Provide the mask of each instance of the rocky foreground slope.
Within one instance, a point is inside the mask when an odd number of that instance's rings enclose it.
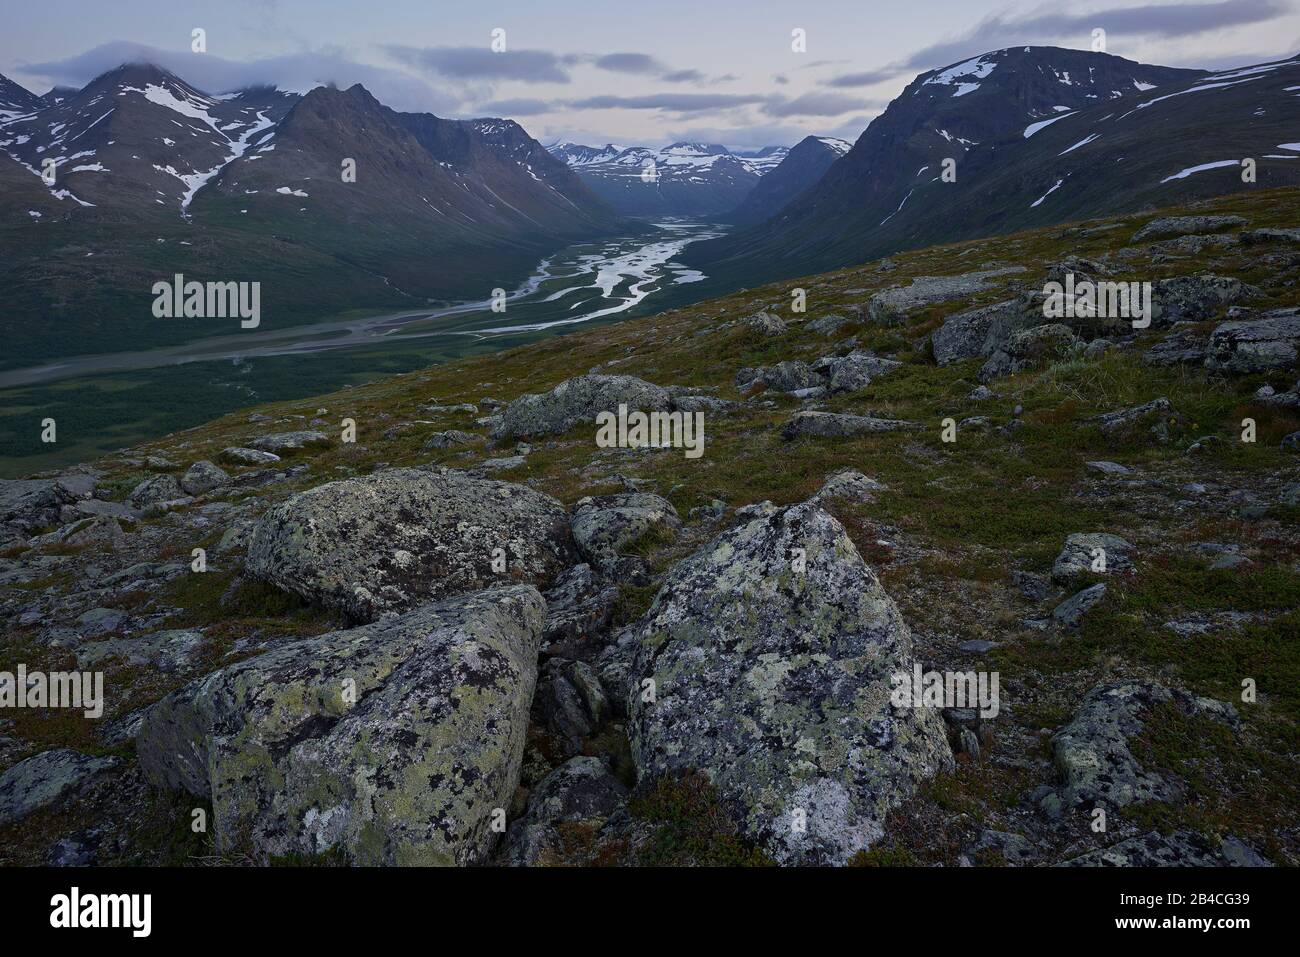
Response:
[[[0,672],[102,671],[103,710],[0,708],[0,858],[4,863],[727,864],[1295,864],[1300,609],[1300,227],[1286,189],[932,249],[318,397],[244,412],[65,473],[0,484]],[[1068,278],[1152,282],[1152,322],[1043,316],[1044,284]],[[619,406],[704,419],[704,450],[598,444],[596,417]],[[920,670],[998,676],[996,707],[911,707],[895,700],[893,676]],[[808,311],[791,311],[793,286],[807,290]]]

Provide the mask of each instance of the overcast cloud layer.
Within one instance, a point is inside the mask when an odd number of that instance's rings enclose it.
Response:
[[[1300,0],[1214,0],[1210,2],[986,3],[975,0],[919,0],[908,4],[823,0],[806,10],[788,2],[753,0],[742,8],[689,0],[661,0],[653,5],[521,0],[473,4],[404,0],[365,4],[335,0],[227,0],[220,4],[178,0],[110,5],[48,0],[9,9],[0,43],[0,72],[40,93],[55,85],[79,86],[121,62],[147,60],[174,71],[196,86],[214,92],[267,83],[302,91],[321,84],[362,84],[395,109],[459,117],[494,115],[518,118],[539,140],[658,145],[678,139],[698,139],[743,148],[792,143],[813,132],[853,139],[915,75],[994,49],[1033,44],[1089,49],[1094,28],[1107,30],[1108,52],[1149,63],[1214,68],[1275,59],[1300,53]],[[207,53],[191,52],[191,32],[198,26],[207,32]],[[795,29],[806,34],[806,51],[791,49]]]

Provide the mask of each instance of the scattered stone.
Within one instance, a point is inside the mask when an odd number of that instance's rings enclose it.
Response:
[[[1132,556],[1136,547],[1119,536],[1107,533],[1075,533],[1068,536],[1063,549],[1054,562],[1052,570],[1052,581],[1064,584],[1083,574],[1121,572],[1133,570]]]
[[[523,817],[512,823],[506,838],[504,861],[513,866],[534,866],[545,863],[549,856],[558,853],[565,843],[558,825],[565,824],[584,825],[594,829],[601,825],[623,805],[628,793],[627,788],[609,771],[602,760],[596,757],[579,756],[572,758],[553,771],[537,785],[529,796],[527,810]]]
[[[1021,297],[965,311],[951,317],[930,335],[935,360],[941,365],[972,358],[989,357],[1001,349],[1002,345],[1013,332],[1043,324],[1044,320],[1040,303],[1028,297]]]
[[[129,615],[121,610],[109,608],[97,607],[85,612],[77,618],[76,623],[77,628],[83,636],[92,638],[119,631],[129,620]]]
[[[1137,406],[1106,413],[1093,417],[1090,421],[1097,423],[1105,435],[1114,435],[1132,427],[1140,421],[1149,417],[1161,417],[1162,421],[1172,413],[1172,406],[1167,398],[1161,397],[1147,403]]]
[[[271,452],[256,449],[237,447],[225,448],[218,457],[224,461],[238,464],[255,465],[263,465],[281,461],[281,457]]]
[[[1098,583],[1082,590],[1058,606],[1053,610],[1053,618],[1061,626],[1068,629],[1073,629],[1079,626],[1084,614],[1103,599],[1106,593],[1106,584]]]
[[[831,337],[839,334],[844,327],[852,324],[853,320],[837,314],[831,314],[811,321],[807,324],[807,328],[816,334]]]
[[[782,361],[772,367],[742,368],[735,377],[736,387],[742,391],[747,391],[760,384],[773,392],[794,393],[804,389],[823,388],[826,382],[822,375],[811,368],[807,363],[800,360]]]
[[[146,479],[137,485],[128,496],[128,500],[137,507],[142,508],[150,505],[173,501],[184,498],[185,494],[175,478],[171,475],[163,474]]]
[[[1168,688],[1154,681],[1132,680],[1101,685],[1089,691],[1071,723],[1054,737],[1054,761],[1064,783],[1060,793],[1066,806],[1102,803],[1115,809],[1150,801],[1172,802],[1182,798],[1183,785],[1140,767],[1127,742],[1143,730],[1143,715],[1158,704],[1174,703],[1184,714],[1203,715],[1235,727],[1239,720],[1231,705]]]
[[[255,439],[251,444],[254,449],[278,454],[288,451],[293,451],[330,445],[329,437],[318,431],[295,431],[292,432],[272,434]]]
[[[1025,272],[1025,267],[1011,266],[942,277],[927,276],[917,277],[907,286],[897,286],[875,293],[868,302],[866,310],[868,318],[879,321],[896,321],[916,311],[938,303],[968,298],[988,290],[990,280],[998,277]]]
[[[1261,291],[1234,278],[1203,274],[1157,280],[1152,291],[1152,325],[1166,326],[1176,322],[1198,322],[1217,317],[1225,308],[1242,300],[1260,295]]]
[[[542,597],[530,586],[510,586],[465,595],[350,630],[287,641],[262,654],[216,671],[170,694],[147,712],[136,743],[140,765],[150,782],[212,800],[213,834],[218,854],[245,846],[262,865],[273,856],[321,854],[337,849],[354,865],[466,865],[484,862],[493,848],[493,810],[508,807],[519,781],[545,606]]]
[[[423,446],[423,451],[443,450],[457,446],[470,444],[475,442],[482,441],[482,437],[475,434],[459,430],[448,430],[433,433],[425,442]]]
[[[64,800],[78,792],[95,776],[118,765],[121,759],[114,757],[93,757],[68,748],[59,748],[40,753],[19,762],[0,775],[0,826],[6,826],[22,819],[39,809]]]
[[[250,572],[312,602],[343,610],[355,620],[368,621],[385,612],[406,610],[422,602],[511,581],[548,585],[562,569],[576,563],[568,517],[561,503],[528,488],[451,471],[398,469],[326,484],[298,494],[265,512],[252,533],[246,565]]]
[[[997,644],[991,641],[980,639],[965,641],[958,645],[958,650],[966,653],[979,654],[984,654],[996,648]]]
[[[566,570],[556,580],[552,588],[544,593],[547,603],[547,612],[542,641],[542,653],[572,658],[588,658],[598,651],[611,618],[613,605],[619,595],[617,587],[596,575],[590,565],[583,563]]]
[[[156,668],[167,673],[182,671],[189,666],[195,654],[203,645],[204,637],[200,630],[165,630],[135,637],[85,643],[76,649],[77,668],[90,671],[109,659],[119,659],[131,666]]]
[[[1105,475],[1124,475],[1129,474],[1133,471],[1128,467],[1118,463],[1107,461],[1091,461],[1086,463],[1087,467]]]
[[[985,829],[981,834],[977,842],[971,849],[971,853],[976,855],[993,856],[1009,866],[1029,866],[1040,856],[1031,841],[1022,835],[1001,831]]]
[[[1066,861],[1057,866],[1070,867],[1221,867],[1226,861],[1215,852],[1206,838],[1195,832],[1183,830],[1165,837],[1156,831],[1124,840],[1110,847],[1089,852]]]
[[[856,470],[844,470],[830,476],[819,491],[811,499],[817,501],[836,498],[865,503],[874,502],[876,493],[887,490],[886,486]]]
[[[810,411],[803,411],[795,414],[782,430],[783,437],[788,440],[803,436],[826,437],[846,437],[915,428],[915,423],[856,415]]]
[[[784,334],[787,330],[786,323],[777,316],[764,310],[753,315],[740,319],[741,324],[765,336],[776,336]]]
[[[1266,228],[1246,231],[1241,234],[1241,242],[1246,245],[1254,245],[1272,243],[1283,243],[1300,244],[1300,229],[1270,229]]]
[[[1199,216],[1179,216],[1158,218],[1151,221],[1136,232],[1130,240],[1134,243],[1163,239],[1176,236],[1212,233],[1247,225],[1249,221],[1239,216],[1201,215]]]
[[[979,385],[967,395],[967,401],[980,402],[987,401],[995,398],[995,394],[985,385]]]
[[[620,556],[651,533],[672,538],[682,525],[676,510],[665,498],[649,493],[623,493],[581,499],[576,503],[572,519],[573,538],[584,558],[595,568],[609,575],[614,575],[627,566]]]
[[[919,781],[952,764],[943,724],[934,709],[890,707],[890,675],[911,671],[911,635],[895,607],[841,525],[815,503],[803,503],[731,529],[672,569],[650,610],[630,632],[636,655],[628,680],[629,735],[640,782],[694,769],[707,774],[744,833],[780,863],[840,864],[881,838],[887,811],[908,797]],[[787,823],[796,808],[805,811],[806,833],[795,833]],[[655,700],[645,701],[641,692],[644,679],[654,679]],[[792,568],[792,557],[802,553],[806,561],[803,572]]]
[[[563,738],[571,753],[577,753],[585,739],[591,736],[609,714],[610,708],[599,678],[591,665],[586,662],[552,658],[547,661],[538,683],[536,700],[548,728]]]

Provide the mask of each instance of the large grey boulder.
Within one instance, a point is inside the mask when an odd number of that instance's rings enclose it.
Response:
[[[39,528],[59,522],[61,507],[74,503],[80,497],[72,492],[61,482],[51,479],[32,479],[28,480],[0,480],[0,546],[9,538],[26,537]]]
[[[252,533],[245,565],[250,572],[315,603],[343,610],[355,620],[370,620],[385,612],[406,610],[425,601],[514,581],[546,586],[563,569],[577,562],[566,513],[561,503],[529,488],[500,481],[473,478],[457,472],[398,469],[322,485],[294,496],[264,513]]]
[[[1163,326],[1178,322],[1197,322],[1216,317],[1229,306],[1260,294],[1258,289],[1231,277],[1204,274],[1157,280],[1152,291],[1152,325]]]
[[[1147,680],[1127,680],[1102,685],[1090,690],[1072,721],[1053,738],[1054,763],[1062,780],[1061,799],[1067,807],[1102,804],[1115,808],[1148,801],[1176,801],[1184,794],[1182,784],[1155,771],[1142,768],[1128,743],[1143,730],[1147,714],[1157,705],[1172,704],[1185,714],[1202,715],[1236,727],[1239,718],[1230,704],[1196,696]]]
[[[989,356],[1000,349],[1012,332],[1045,323],[1040,303],[1026,298],[1016,298],[962,312],[951,317],[931,334],[932,351],[938,364],[943,365],[962,360]]]
[[[208,460],[201,460],[192,464],[180,480],[180,486],[186,494],[196,496],[204,494],[229,482],[230,477],[228,473]]]
[[[115,757],[95,757],[66,748],[59,748],[37,754],[18,763],[0,775],[0,827],[23,819],[35,811],[64,799],[80,790],[96,775],[114,767],[121,761]]]
[[[781,863],[842,864],[881,838],[886,813],[910,796],[918,783],[952,761],[939,710],[891,705],[893,677],[912,673],[912,636],[893,603],[840,524],[814,501],[780,510],[730,530],[676,566],[630,636],[635,654],[628,676],[629,738],[641,783],[696,770],[708,776],[744,834]]]
[[[898,369],[903,363],[896,360],[891,360],[860,352],[855,352],[843,358],[833,357],[826,361],[823,371],[829,374],[829,387],[832,392],[851,392],[866,388],[873,379]]]
[[[681,524],[678,514],[672,504],[660,496],[649,493],[622,493],[581,499],[575,504],[571,526],[574,539],[584,559],[594,567],[607,574],[614,574],[620,565],[620,556],[652,532],[670,537],[675,535]]]
[[[492,848],[494,818],[501,820],[518,785],[531,700],[537,676],[537,650],[545,611],[543,598],[531,586],[510,586],[462,596],[356,628],[282,643],[264,654],[230,665],[171,693],[146,713],[136,742],[140,765],[150,782],[211,799],[217,852],[247,852],[262,864],[273,856],[339,852],[356,865],[465,865],[484,861]]]
[[[181,499],[187,497],[174,475],[162,474],[141,481],[128,495],[128,501],[137,507],[142,507]]]
[[[1254,320],[1225,322],[1215,328],[1210,338],[1205,364],[1207,368],[1228,373],[1245,374],[1292,367],[1296,367],[1300,346],[1300,308],[1289,308],[1268,313]]]
[[[592,374],[565,380],[547,394],[526,394],[511,402],[492,429],[492,436],[498,439],[563,433],[580,424],[589,425],[595,433],[597,415],[601,412],[617,413],[619,405],[626,405],[629,411],[668,411],[673,404],[668,391],[659,386],[633,376]]]

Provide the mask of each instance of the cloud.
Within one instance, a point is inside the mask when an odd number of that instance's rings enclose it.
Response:
[[[898,75],[899,69],[895,67],[888,67],[882,69],[835,76],[825,81],[825,85],[838,88],[869,86],[892,79]]]
[[[910,79],[915,74],[946,66],[976,55],[1011,46],[1055,41],[1064,44],[1090,42],[1093,28],[1104,28],[1112,45],[1132,37],[1174,39],[1203,34],[1216,34],[1222,30],[1264,22],[1291,12],[1289,0],[1220,0],[1208,3],[1161,3],[1127,7],[1115,7],[1088,13],[1076,13],[1059,3],[1055,8],[1041,7],[1022,16],[1003,13],[991,15],[957,38],[929,45],[879,69],[833,76],[822,83],[835,89],[868,86],[905,75]],[[1234,62],[1249,62],[1250,58],[1227,57]]]
[[[508,117],[529,116],[553,112],[557,106],[551,101],[529,98],[508,98],[484,103],[468,110],[476,117],[492,116],[497,117]]]
[[[172,51],[126,41],[113,41],[68,58],[23,65],[22,72],[57,85],[81,87],[96,77],[127,62],[148,62],[171,71],[199,89],[216,94],[249,86],[273,85],[302,93],[317,86],[333,84],[343,89],[360,82],[385,104],[395,109],[447,113],[455,111],[458,99],[433,88],[423,80],[399,70],[355,62],[335,48],[274,56],[243,62],[224,59],[211,53],[195,54],[188,50]]]
[[[639,53],[622,52],[599,56],[594,60],[594,64],[597,68],[614,72],[644,75],[659,75],[667,72],[667,68],[654,57]]]
[[[960,38],[931,45],[915,52],[898,64],[899,70],[926,70],[948,65],[970,56],[1011,45],[1021,45],[1026,41],[1073,38],[1090,39],[1092,28],[1104,28],[1112,43],[1127,36],[1167,39],[1184,37],[1267,21],[1291,11],[1286,0],[1220,0],[1209,3],[1146,4],[1132,7],[1118,7],[1087,13],[1076,13],[1042,8],[1021,18],[999,13],[986,18]]]
[[[765,102],[769,98],[756,94],[668,93],[660,93],[637,96],[600,95],[569,101],[566,105],[572,109],[613,109],[658,110],[683,113],[726,109]]]
[[[544,50],[510,50],[495,52],[485,47],[414,47],[399,45],[386,45],[385,51],[399,61],[428,73],[455,80],[503,81],[507,80],[538,83],[570,83],[571,77],[566,67],[575,61]]]
[[[697,70],[693,69],[683,69],[685,70],[670,71],[662,74],[660,78],[665,81],[671,83],[694,82],[702,82],[706,79],[704,74]],[[734,80],[735,76],[728,76],[716,78],[716,82]]]
[[[763,112],[768,115],[778,117],[801,116],[836,116],[852,111],[865,109],[874,105],[874,101],[833,93],[811,92],[789,100],[779,97],[772,98],[763,106]]]

